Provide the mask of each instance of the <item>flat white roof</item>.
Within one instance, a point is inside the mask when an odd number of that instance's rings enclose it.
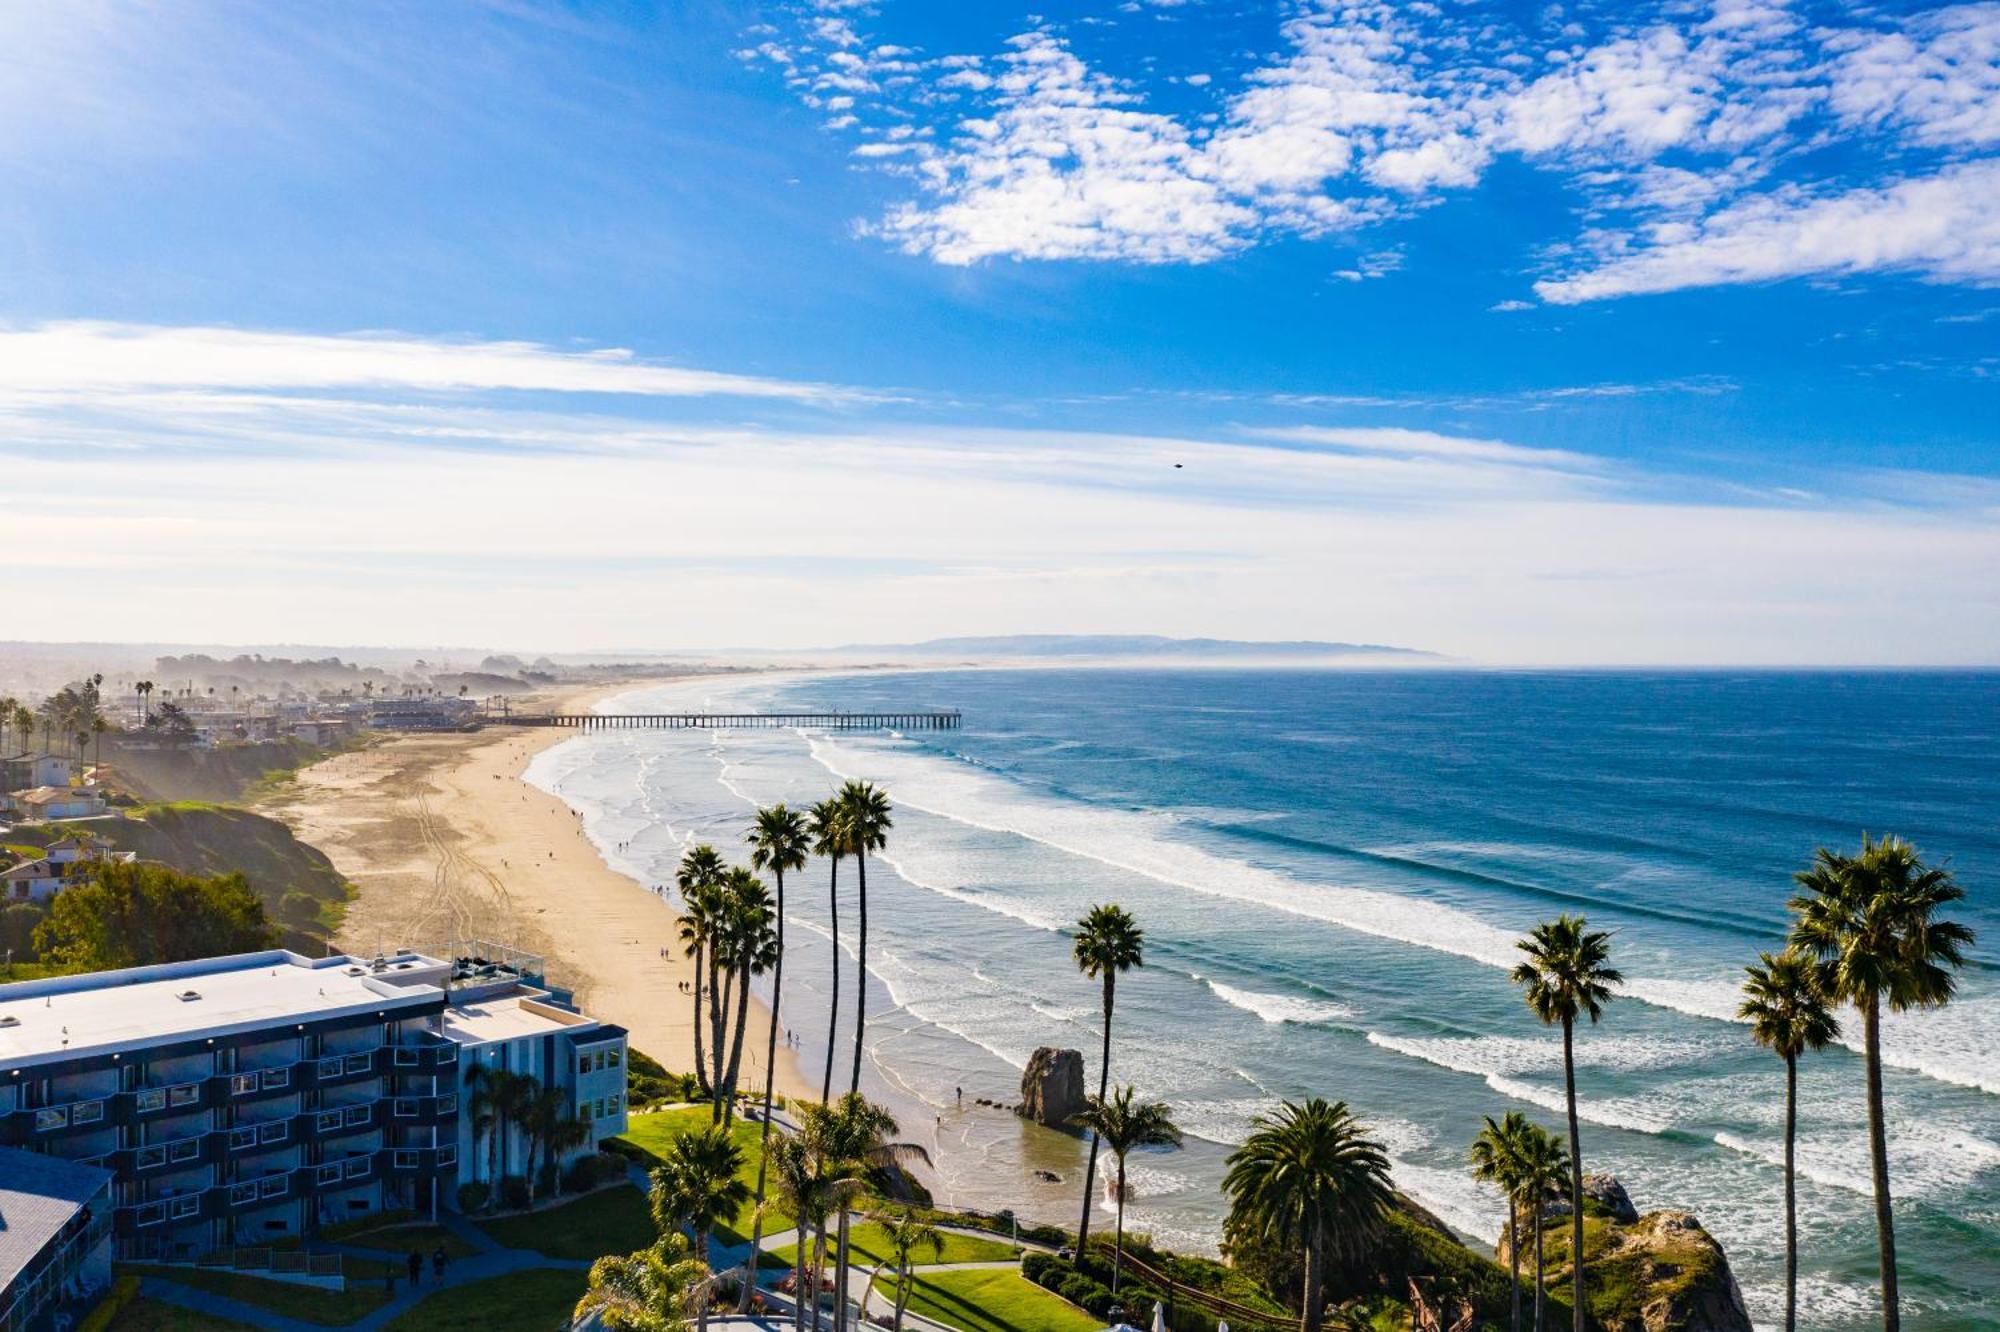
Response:
[[[589,1019],[569,1014],[566,1022],[524,1004],[535,1005],[537,996],[514,993],[446,1008],[443,1020],[443,1035],[461,1044],[481,1044],[542,1035],[590,1024]]]
[[[357,1013],[403,1008],[442,996],[438,984],[396,984],[397,979],[445,965],[410,953],[391,958],[387,970],[376,974],[359,958],[310,959],[280,950],[265,953],[0,985],[0,1069],[54,1061]],[[178,997],[191,990],[199,998]]]
[[[19,1277],[44,1246],[112,1181],[110,1172],[19,1149],[0,1147],[0,1287],[5,1287]]]

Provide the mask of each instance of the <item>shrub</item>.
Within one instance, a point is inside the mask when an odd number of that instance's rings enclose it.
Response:
[[[528,1206],[530,1199],[528,1184],[526,1178],[516,1175],[511,1175],[502,1179],[500,1186],[500,1197],[503,1206],[511,1210],[518,1210]]]
[[[1054,1255],[1037,1251],[1025,1252],[1020,1264],[1023,1277],[1036,1285],[1045,1287],[1051,1285],[1053,1279],[1060,1281],[1060,1274],[1066,1273],[1066,1268]]]
[[[280,897],[277,911],[284,921],[297,925],[310,925],[318,922],[319,902],[309,894],[296,890],[288,890]]]
[[[460,1185],[457,1190],[456,1198],[459,1211],[463,1213],[476,1213],[484,1210],[491,1199],[492,1191],[489,1185],[483,1182],[470,1181]]]

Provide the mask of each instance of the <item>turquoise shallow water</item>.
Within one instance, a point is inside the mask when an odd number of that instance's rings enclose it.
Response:
[[[1614,930],[1628,993],[1579,1044],[1587,1164],[1619,1173],[1641,1207],[1688,1207],[1725,1242],[1760,1322],[1774,1314],[1780,1268],[1780,1066],[1730,1021],[1741,964],[1781,940],[1790,875],[1818,845],[1854,846],[1864,830],[1901,833],[1958,870],[1981,941],[1957,1005],[1891,1026],[1888,1082],[1906,1290],[1919,1327],[2000,1327],[2000,678],[1994,675],[1009,671],[697,683],[658,695],[835,707],[961,707],[965,730],[905,736],[621,732],[583,736],[542,756],[535,776],[584,811],[591,835],[642,882],[662,881],[687,838],[734,847],[753,804],[814,799],[842,775],[884,782],[899,808],[889,852],[871,871],[869,1086],[898,1105],[910,1135],[943,1143],[945,1187],[962,1200],[1062,1215],[1075,1193],[1076,1144],[956,1102],[1015,1098],[1019,1064],[1040,1043],[1095,1049],[1095,990],[1070,967],[1064,927],[1093,901],[1123,901],[1148,929],[1148,965],[1121,985],[1113,1075],[1174,1103],[1189,1146],[1138,1161],[1129,1223],[1177,1244],[1214,1244],[1222,1156],[1278,1097],[1319,1094],[1350,1100],[1389,1146],[1401,1185],[1470,1234],[1494,1234],[1501,1208],[1466,1177],[1463,1154],[1483,1115],[1518,1109],[1557,1123],[1560,1053],[1505,978],[1519,931],[1564,909]],[[1873,1253],[1857,1057],[1836,1049],[1802,1070],[1803,1290],[1816,1328],[1868,1326]],[[787,1011],[815,1068],[825,1043],[826,881],[819,865],[792,892]],[[851,874],[841,924],[851,946]]]

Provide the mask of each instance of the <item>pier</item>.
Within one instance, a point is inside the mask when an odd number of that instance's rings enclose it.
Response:
[[[550,726],[592,731],[640,729],[744,729],[887,730],[910,731],[959,729],[962,714],[957,710],[935,711],[873,712],[692,713],[626,714],[568,713],[512,714],[489,717],[491,723],[520,726]]]

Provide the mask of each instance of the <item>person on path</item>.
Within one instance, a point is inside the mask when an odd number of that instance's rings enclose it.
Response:
[[[413,1289],[420,1285],[423,1267],[422,1255],[413,1249],[407,1254],[406,1265],[410,1285]]]
[[[442,1285],[449,1257],[441,1244],[434,1249],[431,1260],[434,1276],[436,1283]]]

